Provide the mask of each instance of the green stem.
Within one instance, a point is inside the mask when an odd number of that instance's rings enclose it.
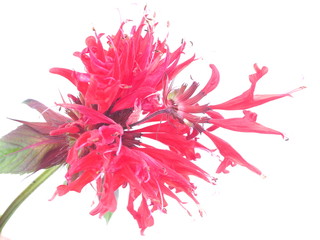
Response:
[[[10,205],[6,210],[0,217],[0,234],[7,222],[14,213],[16,210],[24,201],[26,199],[47,179],[61,166],[57,165],[46,170],[40,175],[22,192],[18,196]]]

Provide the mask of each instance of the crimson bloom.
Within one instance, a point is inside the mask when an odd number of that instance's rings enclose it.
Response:
[[[40,169],[59,164],[67,164],[66,183],[57,187],[56,195],[61,196],[71,191],[80,192],[86,185],[94,183],[99,201],[90,214],[102,216],[117,209],[117,192],[120,187],[129,187],[129,192],[127,209],[137,221],[142,234],[147,227],[154,225],[153,213],[156,209],[166,213],[167,197],[173,198],[183,207],[184,203],[178,196],[178,192],[183,192],[197,204],[199,203],[195,196],[195,186],[190,180],[191,175],[213,184],[217,180],[195,164],[195,160],[201,157],[198,150],[213,151],[218,150],[223,159],[216,172],[228,172],[228,166],[241,165],[260,175],[261,171],[246,161],[229,143],[212,133],[218,128],[225,128],[233,131],[280,135],[284,137],[282,133],[264,126],[256,122],[257,115],[246,109],[287,96],[298,89],[285,94],[255,95],[254,90],[259,79],[267,73],[267,68],[254,65],[255,73],[249,76],[251,87],[239,96],[220,104],[200,104],[201,100],[218,86],[220,78],[217,68],[211,64],[211,77],[201,90],[197,92],[199,84],[193,81],[189,87],[185,84],[178,88],[173,87],[172,81],[183,69],[196,60],[195,55],[181,62],[185,47],[184,41],[174,52],[170,50],[165,40],[161,41],[154,38],[154,31],[156,24],[145,15],[138,26],[133,26],[129,34],[125,34],[123,22],[115,35],[96,34],[86,39],[86,47],[83,51],[74,53],[83,63],[87,72],[83,73],[63,68],[52,68],[51,72],[63,76],[76,86],[79,92],[78,96],[69,95],[70,103],[63,102],[56,105],[66,110],[67,118],[59,114],[53,114],[51,110],[41,112],[47,116],[47,123],[35,123],[21,122],[26,126],[39,132],[49,140],[55,143],[54,154],[43,157]],[[243,110],[244,117],[225,119],[217,110]],[[211,147],[200,144],[198,140],[200,134],[206,135],[213,143]],[[40,104],[33,100],[28,100],[33,102],[32,106]],[[26,147],[32,149],[34,145]]]

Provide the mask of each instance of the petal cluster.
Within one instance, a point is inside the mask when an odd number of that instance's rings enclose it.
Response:
[[[200,104],[202,100],[217,87],[220,80],[219,70],[212,63],[209,67],[213,73],[202,89],[198,91],[199,84],[193,81],[189,87],[186,83],[176,88],[172,85],[173,80],[181,71],[195,60],[195,55],[182,61],[185,48],[184,42],[176,49],[171,52],[165,40],[154,39],[155,26],[158,25],[145,15],[138,26],[133,26],[127,34],[123,27],[128,23],[122,23],[117,33],[113,35],[96,34],[86,39],[86,46],[82,51],[73,54],[83,62],[86,71],[82,72],[61,68],[52,68],[51,72],[67,78],[80,91],[78,96],[69,95],[70,103],[57,104],[66,110],[68,117],[50,129],[49,136],[64,138],[68,147],[65,162],[68,167],[65,184],[58,187],[56,194],[61,196],[71,191],[80,192],[86,185],[94,183],[99,201],[92,211],[92,215],[103,215],[109,212],[114,212],[117,208],[116,193],[120,187],[129,187],[129,192],[127,209],[137,221],[142,234],[146,228],[154,224],[152,213],[157,210],[166,212],[167,197],[173,198],[184,208],[184,203],[180,198],[178,193],[183,192],[198,205],[195,192],[196,188],[189,178],[194,176],[215,185],[215,179],[194,163],[201,157],[198,150],[218,151],[223,158],[216,172],[228,172],[228,166],[241,165],[260,175],[261,171],[249,163],[228,143],[213,133],[218,127],[234,131],[274,134],[284,137],[282,133],[264,126],[256,122],[257,115],[247,109],[282,97],[289,96],[292,92],[284,94],[258,95],[254,93],[256,84],[267,72],[267,68],[254,65],[255,73],[249,76],[251,87],[239,96],[220,104]],[[233,118],[225,119],[217,110],[242,110],[245,115],[241,118]],[[198,142],[200,134],[207,136],[212,141],[208,147]]]
[[[180,57],[185,47],[185,43],[173,52],[170,51],[165,41],[154,40],[154,28],[156,24],[152,23],[145,16],[138,27],[133,26],[129,34],[125,34],[123,29],[124,23],[121,26],[118,32],[114,35],[105,37],[105,43],[109,47],[105,49],[101,40],[105,34],[96,34],[87,38],[86,43],[87,47],[81,52],[76,52],[74,55],[80,58],[88,72],[82,73],[67,69],[59,68],[54,68],[50,70],[53,73],[59,74],[67,78],[77,87],[83,98],[82,104],[93,106],[98,111],[103,113],[107,111],[111,113],[121,110],[131,108],[137,99],[143,99],[147,96],[153,94],[162,88],[162,81],[165,73],[171,79],[188,64],[193,61],[193,57],[183,63],[179,63]]]

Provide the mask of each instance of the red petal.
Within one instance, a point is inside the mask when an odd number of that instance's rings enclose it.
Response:
[[[77,87],[77,88],[81,93],[85,94],[88,86],[88,82],[90,81],[90,74],[86,73],[81,73],[71,70],[63,68],[51,68],[50,71],[51,73],[60,75],[66,78]]]
[[[235,131],[244,132],[253,132],[265,134],[275,134],[280,135],[284,138],[286,137],[280,132],[264,126],[256,122],[256,114],[252,112],[248,111],[244,110],[246,111],[243,111],[245,116],[242,118],[219,119],[211,119],[208,121],[216,126],[224,128]]]
[[[209,106],[213,109],[234,110],[240,110],[249,108],[258,105],[263,104],[261,103],[256,104],[254,100],[254,96],[253,96],[257,81],[265,74],[266,74],[268,70],[265,66],[261,69],[258,68],[256,64],[255,63],[254,67],[256,71],[257,72],[249,76],[249,79],[251,83],[251,85],[249,89],[238,96],[232,99],[221,104]]]
[[[97,111],[93,109],[82,105],[74,104],[58,104],[56,105],[61,106],[67,109],[72,109],[77,111],[82,114],[85,119],[87,124],[107,123],[110,124],[116,124],[112,119]]]
[[[131,108],[134,104],[137,99],[143,99],[147,96],[155,92],[155,89],[150,87],[141,87],[130,93],[121,98],[120,100],[116,102],[115,106],[112,108],[112,112],[113,112],[124,109]]]
[[[57,190],[57,194],[60,196],[61,196],[71,191],[81,192],[82,188],[86,185],[91,182],[95,179],[97,175],[96,172],[92,171],[89,171],[82,173],[79,178],[75,180],[67,185],[62,185],[58,186]]]
[[[195,146],[200,145],[198,146],[202,146],[195,141],[193,140],[187,140],[185,136],[178,135],[166,133],[162,132],[154,133],[146,133],[142,135],[145,137],[151,138],[153,139],[161,142],[166,145],[170,147],[171,150],[179,153],[185,156],[189,159],[193,159],[199,158],[199,154],[195,152]]]
[[[210,92],[214,90],[217,86],[219,82],[220,78],[219,72],[215,65],[211,64],[210,65],[211,70],[212,68],[212,73],[210,78],[204,88],[197,94],[193,97],[185,101],[185,104],[189,104],[192,105],[198,102],[199,101]]]
[[[141,148],[140,151],[141,151],[156,159],[160,161],[170,168],[173,169],[180,174],[185,176],[188,177],[189,175],[193,175],[203,179],[204,180],[208,182],[211,182],[211,178],[208,173],[203,170],[199,167],[189,160],[174,152],[167,150],[153,148],[149,147],[150,148]]]
[[[235,163],[241,165],[258,174],[261,175],[262,173],[261,171],[246,161],[245,160],[231,145],[222,139],[206,131],[203,132],[213,141],[213,142],[218,149],[220,153],[224,158],[224,160],[220,165],[217,171],[218,172],[225,172],[227,166],[232,165],[232,163]]]
[[[230,100],[220,104],[215,105],[211,105],[210,108],[214,109],[231,110],[241,110],[251,108],[265,103],[271,101],[284,97],[289,96],[293,93],[302,89],[306,87],[300,87],[289,92],[284,94],[274,94],[258,95],[254,95],[254,91],[256,86],[256,84],[261,77],[266,74],[268,70],[266,67],[262,67],[262,69],[259,69],[255,63],[254,67],[256,71],[256,73],[249,76],[249,77],[251,83],[251,87],[246,91],[240,95]]]

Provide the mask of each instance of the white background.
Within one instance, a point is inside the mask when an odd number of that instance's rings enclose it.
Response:
[[[257,93],[283,93],[304,85],[309,88],[295,94],[293,98],[286,98],[253,109],[258,115],[259,122],[283,132],[291,139],[287,143],[278,136],[239,133],[220,130],[216,133],[228,141],[250,162],[262,170],[268,178],[262,179],[242,167],[232,168],[229,175],[219,175],[218,185],[213,187],[199,182],[198,197],[207,214],[202,218],[198,216],[196,207],[191,203],[187,205],[194,217],[189,217],[174,201],[170,201],[167,214],[155,214],[155,226],[146,230],[144,238],[140,236],[138,226],[126,209],[126,190],[120,193],[119,207],[108,226],[97,217],[89,215],[94,194],[89,188],[82,194],[72,193],[49,202],[56,186],[62,183],[65,171],[61,170],[36,191],[17,211],[5,228],[3,234],[13,240],[94,239],[156,240],[161,239],[215,239],[219,240],[240,239],[320,239],[319,154],[319,115],[320,19],[318,1],[232,0],[191,1],[164,0],[160,1],[148,1],[148,8],[157,12],[161,33],[165,33],[166,20],[170,21],[169,42],[177,47],[182,38],[193,43],[188,46],[189,55],[196,51],[198,57],[203,57],[183,75],[181,81],[187,81],[190,73],[196,81],[206,81],[210,75],[208,64],[215,63],[221,73],[221,84],[207,99],[213,103],[218,103],[240,94],[249,87],[248,75],[252,73],[254,63],[267,66],[270,72],[259,82]],[[0,2],[0,72],[1,136],[13,129],[17,125],[5,118],[9,117],[27,120],[40,119],[37,114],[20,103],[27,98],[34,98],[50,106],[60,101],[59,90],[64,96],[75,89],[66,80],[48,72],[51,67],[61,67],[83,69],[79,60],[72,56],[72,52],[84,49],[84,39],[92,33],[92,26],[98,31],[113,35],[123,19],[130,18],[140,20],[144,2],[99,0],[81,1],[55,1],[17,0]],[[4,210],[16,196],[35,176],[0,175],[0,213]],[[212,157],[204,154],[201,163],[210,173],[214,174],[218,162]]]

